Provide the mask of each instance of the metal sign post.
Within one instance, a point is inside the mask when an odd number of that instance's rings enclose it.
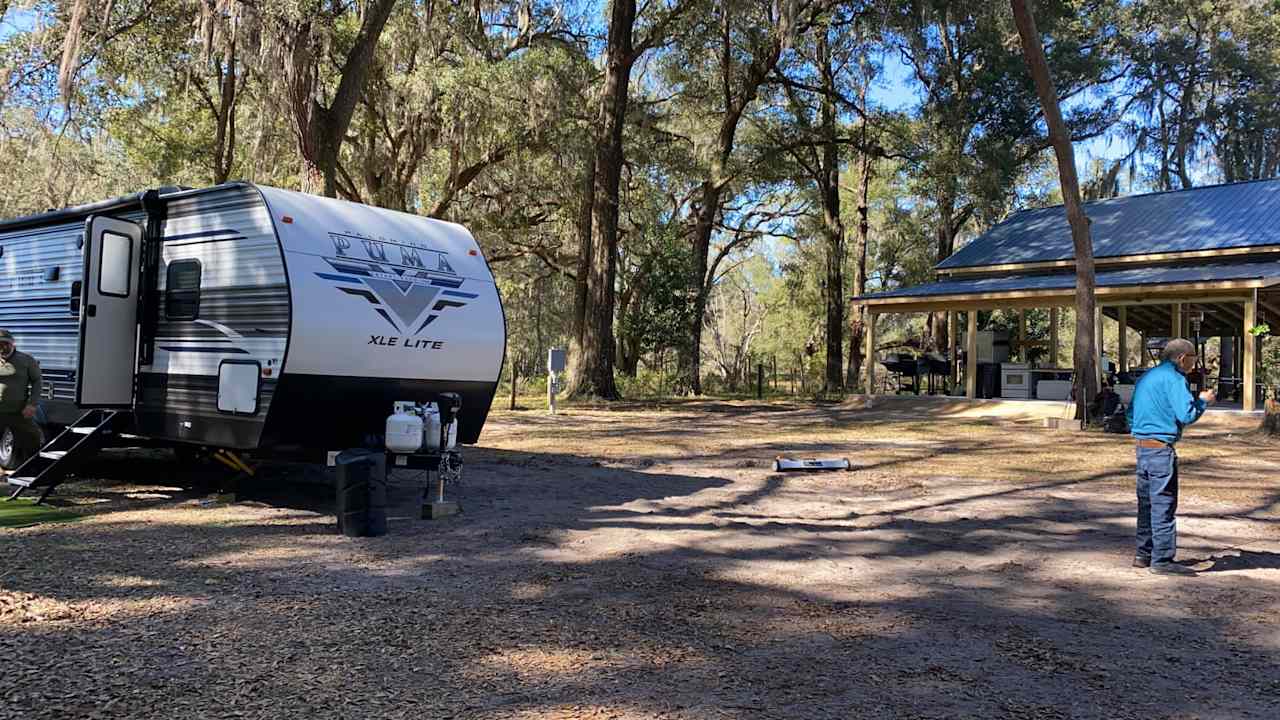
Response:
[[[548,352],[547,366],[549,375],[547,387],[549,415],[556,415],[556,396],[560,388],[559,383],[559,376],[566,369],[566,354],[564,348],[551,348]]]

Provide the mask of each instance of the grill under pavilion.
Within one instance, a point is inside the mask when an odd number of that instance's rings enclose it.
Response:
[[[1091,223],[1096,269],[1097,326],[1101,340],[1102,315],[1116,320],[1120,326],[1118,366],[1121,374],[1140,365],[1142,348],[1128,348],[1128,329],[1146,338],[1191,337],[1191,318],[1200,319],[1199,337],[1221,339],[1221,368],[1209,386],[1241,389],[1241,407],[1252,412],[1260,402],[1258,363],[1262,340],[1248,331],[1264,320],[1280,323],[1280,180],[1264,180],[1094,201],[1084,205]],[[1024,321],[1012,345],[1019,350],[1048,344],[1048,365],[1058,366],[1058,309],[1074,305],[1075,279],[1074,250],[1063,206],[1021,211],[991,229],[936,266],[937,282],[863,295],[852,301],[866,307],[866,388],[876,393],[876,316],[892,313],[947,313],[951,360],[956,358],[959,315],[966,315],[964,381],[967,398],[978,397],[977,311],[1048,308],[1053,336],[1046,342],[1027,339]],[[957,381],[958,365],[951,361],[951,381]]]

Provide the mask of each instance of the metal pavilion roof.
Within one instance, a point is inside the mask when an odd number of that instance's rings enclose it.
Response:
[[[1096,258],[1115,258],[1127,256],[1272,246],[1280,246],[1280,178],[1203,187],[1185,190],[1123,197],[1086,203]],[[999,224],[937,265],[941,270],[1000,265],[1073,260],[1074,254],[1070,231],[1063,206],[1021,211]]]

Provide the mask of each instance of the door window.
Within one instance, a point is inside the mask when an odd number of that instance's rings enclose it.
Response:
[[[101,294],[116,297],[130,297],[130,280],[132,264],[132,239],[127,236],[105,230],[101,236],[100,246],[98,290]]]

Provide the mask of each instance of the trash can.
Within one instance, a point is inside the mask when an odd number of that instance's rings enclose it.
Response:
[[[1001,377],[1000,373],[1001,367],[999,363],[978,363],[977,384],[977,398],[999,398],[1001,394]]]
[[[339,531],[350,537],[384,536],[387,531],[386,506],[387,502],[385,462],[385,456],[381,451],[365,450],[348,450],[338,454],[335,460],[336,480],[337,516]]]

